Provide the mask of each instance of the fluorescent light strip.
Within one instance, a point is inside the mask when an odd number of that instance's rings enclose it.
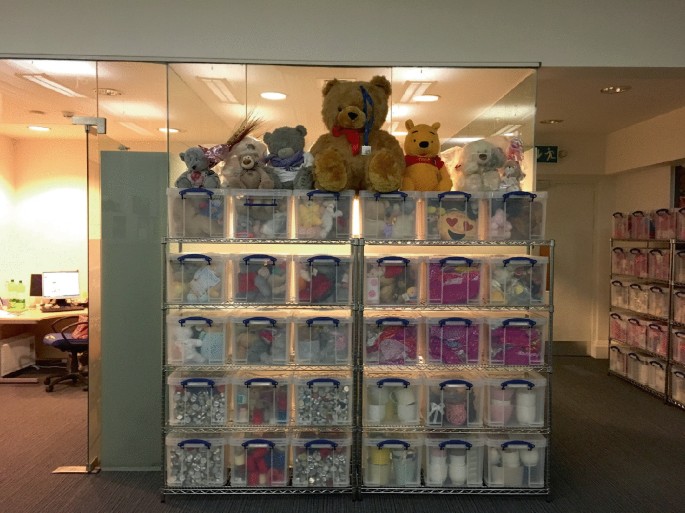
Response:
[[[508,135],[506,134],[511,133],[517,132],[520,127],[521,129],[521,125],[511,125],[511,124],[503,127],[492,134],[492,136]]]
[[[239,102],[228,86],[226,80],[218,78],[212,78],[198,77],[222,103],[239,104]]]
[[[43,87],[68,97],[84,97],[84,96],[60,84],[49,79],[45,75],[39,74],[19,74],[18,76],[37,84]]]

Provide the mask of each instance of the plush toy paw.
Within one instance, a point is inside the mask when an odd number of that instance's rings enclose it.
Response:
[[[403,173],[404,169],[399,166],[397,160],[392,152],[383,149],[372,154],[371,160],[369,164],[367,187],[379,192],[390,192],[398,190],[401,186]]]
[[[347,173],[347,165],[343,156],[336,150],[331,148],[327,148],[317,155],[315,159],[315,184],[317,188],[329,191],[337,192],[346,188],[348,176]]]

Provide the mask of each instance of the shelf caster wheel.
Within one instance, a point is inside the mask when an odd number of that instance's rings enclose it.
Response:
[[[43,380],[43,384],[45,385],[49,385],[50,383],[50,379],[51,378],[47,377]]]
[[[47,385],[45,388],[46,392],[48,392],[48,393],[53,391],[54,390],[54,386],[52,385]]]

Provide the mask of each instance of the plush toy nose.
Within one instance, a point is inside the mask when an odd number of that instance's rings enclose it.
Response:
[[[429,142],[427,141],[422,141],[419,143],[419,147],[424,148],[424,149],[429,147]]]
[[[350,119],[354,121],[358,116],[358,114],[354,112],[348,112],[348,116]]]

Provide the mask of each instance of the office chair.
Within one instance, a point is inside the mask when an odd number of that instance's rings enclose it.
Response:
[[[69,316],[55,320],[52,324],[52,332],[45,335],[43,339],[44,344],[69,353],[67,374],[53,375],[46,377],[44,381],[46,392],[52,392],[55,384],[71,380],[73,384],[80,383],[84,385],[83,390],[88,390],[88,382],[87,373],[79,370],[79,355],[87,355],[89,341],[87,328],[88,320],[79,320],[85,317]]]

